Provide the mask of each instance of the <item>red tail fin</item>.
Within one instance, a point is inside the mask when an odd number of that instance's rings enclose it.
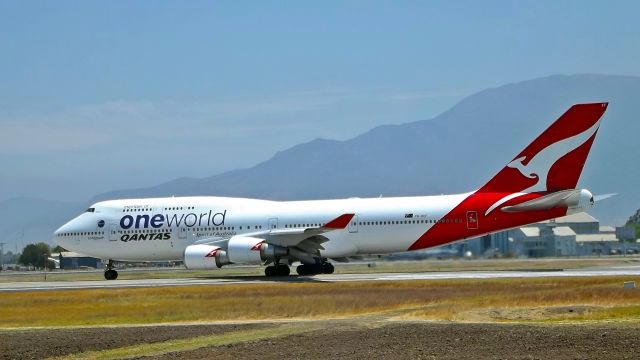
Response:
[[[574,105],[519,154],[483,187],[465,198],[451,210],[437,223],[428,229],[408,250],[413,250],[440,245],[455,240],[463,239],[566,215],[568,210],[568,206],[586,196],[589,203],[591,195],[588,191],[559,191],[575,188],[600,123],[600,119],[607,107],[607,103],[595,103]]]
[[[568,110],[477,192],[496,192],[509,193],[539,191],[555,191],[575,188],[600,124],[600,119],[607,107],[607,103],[576,104]]]

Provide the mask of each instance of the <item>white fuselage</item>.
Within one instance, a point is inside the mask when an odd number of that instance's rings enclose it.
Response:
[[[325,200],[305,201],[273,201],[237,198],[215,197],[190,197],[117,200],[100,202],[56,231],[55,242],[68,249],[98,258],[131,261],[181,260],[186,247],[200,241],[208,242],[226,239],[238,235],[256,235],[263,236],[272,230],[308,228],[318,227],[343,213],[355,214],[348,227],[323,234],[329,241],[323,243],[321,253],[322,257],[337,258],[365,254],[380,254],[405,251],[423,234],[463,200],[469,194],[438,196]]]
[[[575,187],[608,103],[575,104],[477,191],[464,194],[436,196],[302,201],[274,201],[219,197],[188,197],[118,200],[99,202],[55,232],[54,240],[66,249],[103,259],[133,261],[184,260],[185,267],[197,269],[218,268],[227,264],[258,264],[269,265],[265,270],[266,276],[289,275],[289,265],[296,261],[303,263],[295,270],[301,275],[334,272],[327,259],[345,260],[349,257],[368,254],[383,254],[428,248],[584,211],[594,205],[594,197],[588,190]],[[104,277],[109,280],[118,278],[110,260]]]

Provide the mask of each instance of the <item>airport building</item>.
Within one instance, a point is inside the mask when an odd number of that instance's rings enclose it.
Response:
[[[609,226],[601,226],[596,218],[586,213],[580,213],[552,220],[538,223],[466,241],[461,251],[468,251],[477,256],[515,256],[536,257],[559,256],[588,256],[611,255],[630,253],[637,253],[640,244],[627,241],[634,238],[629,229],[624,227],[616,228]]]
[[[60,253],[55,253],[51,255],[51,258],[57,260],[60,269],[70,269],[89,268],[93,268],[100,269],[104,267],[102,260],[73,252],[62,252]]]

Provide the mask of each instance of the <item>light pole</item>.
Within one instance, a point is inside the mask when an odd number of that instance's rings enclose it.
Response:
[[[3,271],[3,263],[4,249],[4,245],[7,243],[1,242],[0,243],[0,271]]]
[[[44,277],[44,281],[46,281],[47,269],[46,267],[48,258],[48,254],[46,253],[43,254],[44,261],[43,265]]]

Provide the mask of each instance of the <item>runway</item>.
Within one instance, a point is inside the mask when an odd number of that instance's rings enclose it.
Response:
[[[109,289],[178,286],[209,285],[214,286],[221,285],[296,282],[322,283],[327,282],[386,281],[462,279],[528,278],[557,277],[588,277],[611,276],[640,276],[640,266],[627,266],[603,269],[588,269],[553,271],[472,271],[446,272],[400,273],[378,273],[340,274],[309,276],[296,276],[271,278],[252,276],[238,276],[207,278],[182,278],[160,279],[79,281],[22,282],[0,283],[0,292],[51,290]]]

